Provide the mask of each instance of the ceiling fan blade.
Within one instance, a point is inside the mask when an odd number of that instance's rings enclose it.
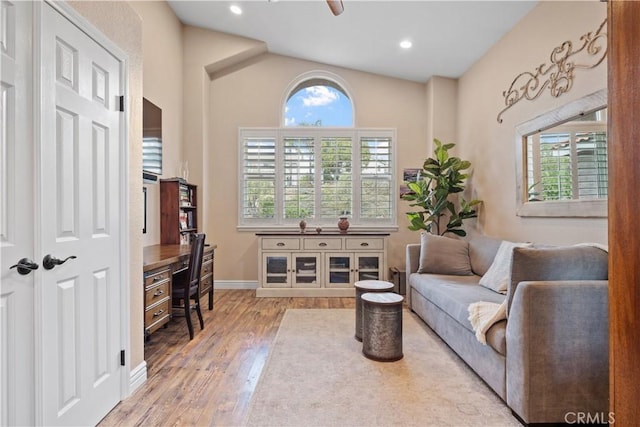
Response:
[[[333,15],[337,16],[341,14],[344,10],[343,4],[342,0],[326,0],[329,7]]]

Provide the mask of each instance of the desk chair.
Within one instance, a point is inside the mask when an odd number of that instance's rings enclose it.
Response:
[[[183,309],[187,322],[190,338],[193,339],[194,333],[191,317],[191,310],[195,309],[199,319],[201,330],[204,328],[204,324],[200,306],[200,280],[205,238],[205,234],[195,234],[191,243],[191,251],[188,268],[178,274],[174,275],[172,282],[172,305],[174,309]],[[196,303],[191,305],[192,298]]]

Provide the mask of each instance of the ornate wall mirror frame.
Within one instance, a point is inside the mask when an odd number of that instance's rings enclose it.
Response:
[[[607,90],[603,89],[516,126],[515,140],[516,168],[517,215],[525,217],[607,217],[607,133],[606,122]]]

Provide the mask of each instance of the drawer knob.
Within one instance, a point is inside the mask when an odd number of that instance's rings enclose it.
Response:
[[[163,314],[165,310],[163,309],[160,310],[156,312],[154,312],[153,317],[157,317]]]
[[[327,243],[323,242],[322,242],[318,244],[320,245],[319,246],[323,247],[327,246]]]
[[[366,242],[362,242],[360,245],[360,246],[365,247],[369,246],[370,245]]]
[[[154,294],[154,297],[156,297],[164,294],[164,291],[160,289],[161,290],[157,290]]]
[[[162,276],[155,276],[153,279],[154,282],[160,281],[162,278]]]
[[[285,246],[285,243],[281,242],[278,242],[276,245],[276,246],[281,247]]]

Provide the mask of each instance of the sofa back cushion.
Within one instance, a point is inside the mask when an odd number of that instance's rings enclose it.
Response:
[[[469,245],[467,241],[453,238],[445,237],[423,232],[421,235],[420,259],[418,273],[424,273],[450,275],[472,275],[469,253]]]
[[[475,275],[483,276],[491,266],[502,241],[503,240],[483,235],[479,233],[474,233],[469,236],[469,254],[471,269]]]
[[[545,247],[514,248],[513,252],[511,276],[511,282],[508,288],[507,297],[508,302],[507,313],[509,312],[518,284],[525,281],[608,280],[608,251],[596,245],[579,244],[571,246]]]

